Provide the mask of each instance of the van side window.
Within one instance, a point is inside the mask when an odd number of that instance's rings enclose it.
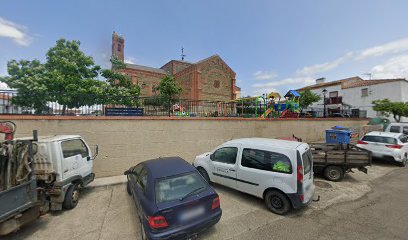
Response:
[[[77,155],[81,155],[83,159],[84,158],[90,155],[89,154],[88,149],[82,140],[78,139],[72,139],[74,140],[70,140],[61,142],[61,146],[63,154],[63,157],[66,158],[71,157]]]
[[[401,132],[401,130],[400,126],[391,126],[390,128],[390,132],[399,133]]]
[[[236,162],[237,153],[238,149],[235,147],[225,147],[217,150],[213,153],[213,159],[211,160],[218,162],[230,164],[235,164]]]
[[[282,154],[263,150],[244,148],[242,155],[241,165],[244,167],[252,168],[256,169],[276,172],[285,173],[292,173],[292,167],[290,159],[286,156]]]
[[[403,126],[403,132],[401,133],[408,135],[408,126]]]

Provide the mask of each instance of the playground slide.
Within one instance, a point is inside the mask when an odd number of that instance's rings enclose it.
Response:
[[[266,118],[270,113],[274,111],[274,109],[272,108],[270,108],[266,110],[265,113],[260,116],[260,118]]]

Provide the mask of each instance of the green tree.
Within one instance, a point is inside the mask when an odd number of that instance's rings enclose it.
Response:
[[[6,83],[10,88],[18,90],[18,94],[12,98],[12,103],[16,105],[27,107],[34,108],[36,113],[39,114],[47,109],[47,101],[51,100],[51,97],[48,93],[49,89],[48,88],[49,80],[46,75],[46,70],[44,65],[37,60],[30,61],[24,60],[18,61],[12,60],[7,63],[7,68],[9,76],[0,77],[0,81]]]
[[[374,103],[373,110],[380,112],[384,115],[388,117],[388,116],[392,115],[396,122],[400,122],[401,121],[401,117],[408,117],[408,103],[400,102],[392,102],[388,99],[383,99],[379,100],[372,101],[373,105]]]
[[[121,72],[122,70],[126,68],[126,64],[116,57],[112,56],[110,60],[112,64],[112,68],[102,70],[102,75],[106,80],[108,82],[108,86],[106,90],[106,96],[105,103],[110,104],[130,106],[139,106],[140,85],[134,84],[129,76]]]
[[[48,50],[46,57],[47,59],[45,65],[47,78],[51,80],[48,83],[48,91],[53,95],[53,99],[63,106],[62,114],[65,114],[66,108],[77,108],[86,105],[92,105],[101,103],[102,96],[105,90],[106,83],[100,81],[95,79],[99,74],[100,67],[95,64],[93,58],[84,54],[80,49],[80,41],[71,41],[63,39],[59,39],[54,47]]]
[[[301,94],[299,103],[300,111],[301,112],[305,109],[307,108],[315,102],[318,102],[321,98],[321,96],[310,91],[311,90],[306,90],[302,92],[301,91],[300,96]]]
[[[171,106],[178,100],[178,96],[182,93],[182,88],[177,85],[175,81],[173,76],[167,75],[166,76],[162,78],[157,88],[158,92],[159,90],[160,97],[165,104],[167,105],[169,113],[169,117],[171,114]]]

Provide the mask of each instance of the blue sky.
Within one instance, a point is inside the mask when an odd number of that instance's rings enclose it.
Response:
[[[97,64],[107,67],[111,48],[111,35],[114,30],[125,36],[125,57],[129,62],[158,68],[171,59],[179,59],[182,45],[187,55],[186,61],[194,62],[218,53],[237,74],[237,83],[242,89],[244,95],[254,95],[276,90],[283,93],[289,89],[296,88],[313,83],[315,78],[324,77],[329,81],[358,75],[367,78],[363,74],[369,72],[376,78],[408,77],[408,0],[383,0],[336,1],[318,0],[312,1],[232,0],[224,1],[216,0],[194,1],[188,0],[170,1],[166,0],[150,1],[77,0],[63,1],[50,0],[26,1],[13,0],[0,2],[0,75],[6,75],[6,62],[11,59],[37,59],[44,60],[45,52],[61,37],[73,40],[80,40],[82,50],[87,54],[92,56]]]

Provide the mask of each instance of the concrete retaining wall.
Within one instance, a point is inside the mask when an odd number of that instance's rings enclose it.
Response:
[[[191,119],[133,118],[83,117],[36,117],[6,116],[1,116],[0,120],[11,120],[17,124],[16,137],[30,136],[33,129],[37,129],[40,135],[71,134],[78,134],[84,137],[90,145],[98,144],[100,152],[94,163],[94,170],[98,177],[121,175],[123,171],[141,161],[162,156],[173,156],[177,155],[191,162],[197,154],[209,151],[218,145],[228,140],[246,137],[265,137],[269,138],[288,137],[294,134],[307,142],[323,140],[325,136],[324,130],[335,125],[349,126],[360,130],[362,126],[368,122],[367,120],[347,120],[341,121],[337,119],[317,120],[308,119],[302,120],[279,120],[263,121],[247,119]]]

